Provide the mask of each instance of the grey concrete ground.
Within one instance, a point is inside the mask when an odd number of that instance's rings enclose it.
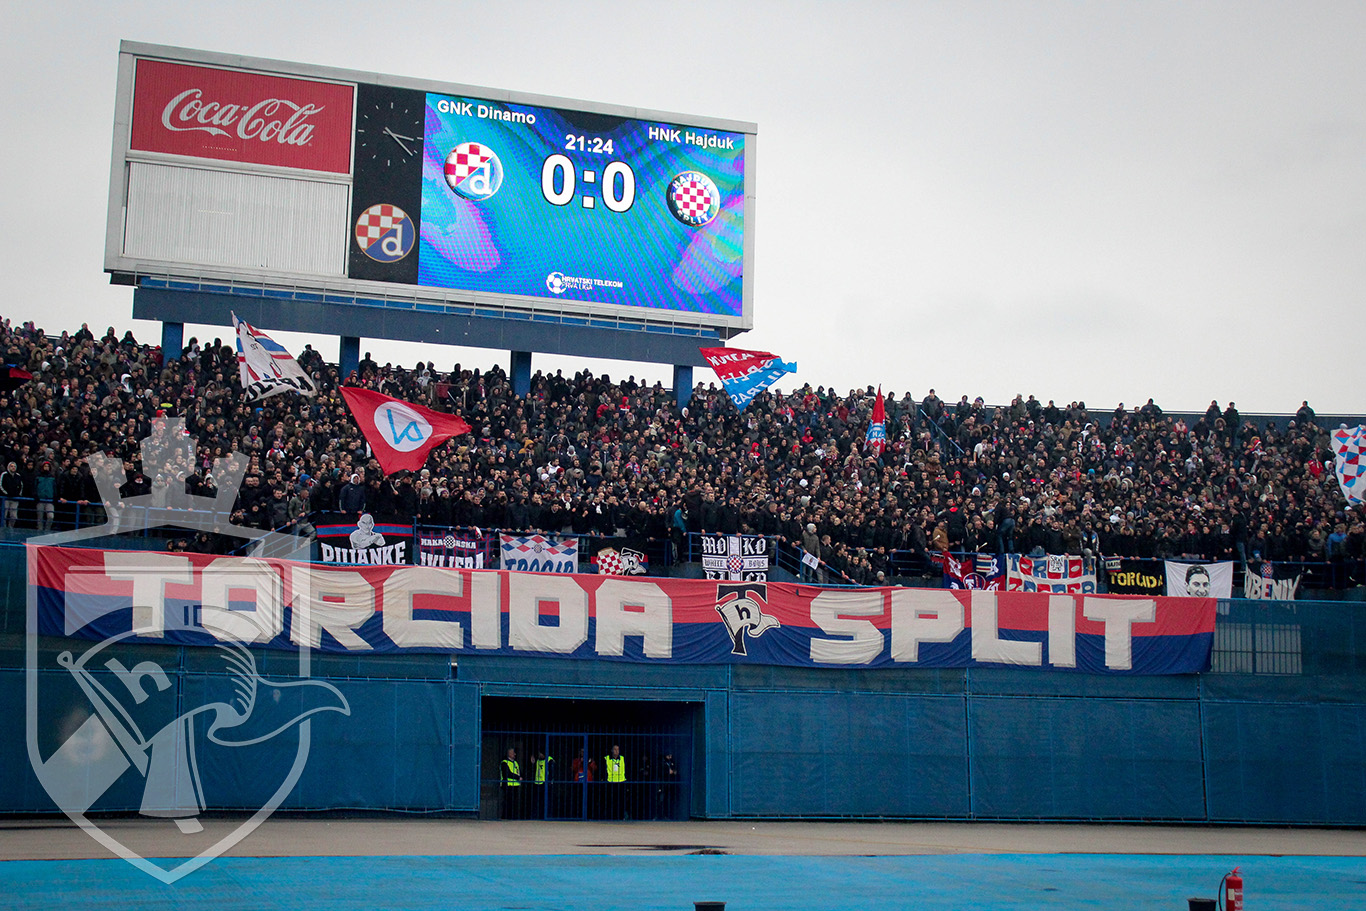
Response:
[[[568,822],[515,822],[413,818],[332,819],[272,817],[226,853],[230,856],[288,857],[313,856],[682,855],[706,849],[745,855],[891,856],[908,855],[1054,853],[1103,854],[1182,854],[1366,856],[1366,830],[1173,826],[879,822],[756,822],[726,821],[594,823]],[[95,840],[69,821],[0,819],[0,860],[80,859],[111,856]],[[130,818],[99,820],[98,824],[116,839],[144,856],[194,856],[241,824],[242,818],[204,819],[203,833],[183,835],[169,821]]]

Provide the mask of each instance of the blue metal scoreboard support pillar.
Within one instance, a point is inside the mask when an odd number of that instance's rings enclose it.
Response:
[[[698,348],[720,344],[726,339],[719,331],[649,331],[470,315],[367,305],[343,306],[295,298],[268,298],[214,291],[192,291],[143,285],[134,291],[133,317],[160,321],[179,330],[183,323],[217,326],[231,325],[232,312],[257,327],[271,331],[335,334],[340,337],[338,358],[343,380],[359,367],[362,337],[486,348],[512,352],[512,381],[518,396],[529,394],[532,353],[674,365],[675,398],[685,404],[693,391],[693,367],[708,366]]]
[[[678,406],[682,408],[688,406],[693,389],[693,367],[686,365],[675,364],[673,368],[673,384]]]
[[[518,397],[525,398],[530,391],[532,352],[528,351],[519,351],[513,350],[511,354],[511,377],[514,394]]]
[[[163,321],[162,326],[162,338],[161,345],[164,363],[180,359],[183,350],[184,326],[182,322]]]
[[[339,362],[341,378],[344,383],[353,371],[358,370],[360,354],[360,338],[355,336],[348,336],[342,335],[340,339],[339,354]]]

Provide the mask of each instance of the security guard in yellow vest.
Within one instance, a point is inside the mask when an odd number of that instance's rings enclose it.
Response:
[[[537,751],[534,767],[534,785],[531,798],[531,818],[539,819],[545,817],[546,797],[547,790],[546,785],[553,775],[553,765],[555,761],[553,756],[549,756],[543,751]]]
[[[515,748],[509,747],[505,758],[501,763],[502,805],[502,819],[516,819],[521,817],[521,786],[522,782],[519,765],[517,761]]]
[[[606,817],[613,819],[627,818],[625,797],[626,787],[625,761],[617,744],[613,744],[609,754],[604,757],[606,776]]]

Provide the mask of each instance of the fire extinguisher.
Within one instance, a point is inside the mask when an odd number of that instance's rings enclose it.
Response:
[[[1239,873],[1239,868],[1235,868],[1233,871],[1223,877],[1220,888],[1221,907],[1228,911],[1243,911],[1243,880]]]

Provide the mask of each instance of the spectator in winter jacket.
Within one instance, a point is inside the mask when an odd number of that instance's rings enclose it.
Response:
[[[19,510],[19,498],[23,496],[25,491],[24,479],[18,472],[17,462],[11,461],[4,472],[0,474],[0,497],[3,497],[3,518],[4,528],[13,529],[17,525]]]

